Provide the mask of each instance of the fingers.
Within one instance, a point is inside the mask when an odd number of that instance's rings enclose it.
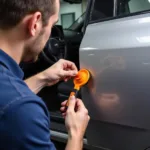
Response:
[[[87,116],[88,118],[88,122],[90,120],[90,116],[88,115],[88,111],[85,106],[83,102],[81,101],[83,100],[77,99],[73,96],[72,96],[70,100],[69,107],[68,108],[68,112],[82,113],[83,114]],[[60,110],[62,113],[63,118],[66,118],[67,113],[66,110],[66,106],[67,100],[63,102],[62,101]]]
[[[66,111],[66,107],[61,107],[60,110],[61,112],[65,112]]]
[[[66,116],[66,106],[67,100],[63,102],[62,101],[60,110],[62,113],[63,118],[67,117]]]
[[[63,80],[66,82],[72,78],[70,77],[65,77]]]
[[[61,103],[62,108],[63,107],[66,105],[67,101],[67,100]]]
[[[63,64],[63,66],[65,73],[64,71],[65,75],[66,76],[76,76],[78,72],[78,70],[75,64],[72,62],[65,60],[62,59],[58,61],[62,64]]]
[[[70,71],[72,70],[66,71],[67,70],[62,70],[62,74],[61,72],[62,75],[61,76],[66,79],[69,79],[71,77],[75,77],[77,75],[76,71]]]
[[[67,82],[68,80],[68,78],[65,78],[64,81]]]
[[[69,107],[71,107],[71,109],[75,109],[76,111],[80,111],[84,109],[86,109],[84,103],[81,101],[83,100],[77,99],[73,96],[70,98],[70,102]],[[66,107],[67,100],[61,103],[61,109],[60,107],[61,112],[64,112],[66,108],[65,105]]]
[[[60,110],[62,113],[66,112],[66,106],[67,100],[63,102],[62,101]]]
[[[62,103],[61,105],[62,107],[60,109],[61,113],[62,111],[62,115],[65,119],[67,112],[75,112],[76,100],[75,96],[71,96],[70,99],[69,105],[66,113],[66,106],[67,100]]]
[[[72,70],[76,70],[77,71],[78,70],[76,66],[73,62],[66,60],[62,59],[58,60],[62,63],[64,63],[65,68],[70,68]]]
[[[78,71],[78,70],[75,64],[71,62],[68,61],[67,63],[69,64],[67,64],[68,68],[69,68],[75,72],[77,75]]]
[[[88,121],[91,119],[89,115],[88,116]]]
[[[76,76],[78,72],[77,68],[74,63],[66,60],[61,59],[60,61],[59,59],[59,63],[61,67],[59,74],[60,72],[59,76],[62,77],[60,78],[66,82],[71,78]]]
[[[66,113],[62,113],[63,118],[67,117],[66,116]]]

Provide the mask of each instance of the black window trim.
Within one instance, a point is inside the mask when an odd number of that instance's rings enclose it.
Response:
[[[94,3],[92,3],[96,1],[94,0],[88,0],[88,3],[86,11],[84,25],[84,29],[83,34],[85,34],[86,30],[86,28],[88,25],[90,21],[90,17],[88,16],[90,16],[92,11],[91,12],[91,8]]]
[[[114,0],[114,7],[113,12],[114,10],[113,15],[114,17],[117,16],[117,9],[118,11],[117,6],[117,0]]]
[[[95,24],[101,22],[113,20],[118,19],[129,17],[140,15],[150,13],[150,10],[146,10],[132,13],[125,15],[118,15],[117,11],[118,13],[118,6],[117,8],[118,4],[118,0],[114,0],[114,10],[113,17],[110,17],[102,19],[94,20],[95,21],[90,21],[90,17],[88,20],[88,25],[91,24]],[[95,0],[93,0],[92,6],[94,4]],[[92,13],[92,8],[91,11]]]

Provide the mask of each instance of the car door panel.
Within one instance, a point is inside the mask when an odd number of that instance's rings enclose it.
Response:
[[[90,113],[91,119],[87,132],[87,140],[93,145],[114,150],[143,150],[149,146],[150,146],[150,116],[149,118],[150,110],[150,91],[150,50],[150,19],[149,14],[142,14],[140,15],[100,22],[88,25],[80,48],[80,62],[81,68],[88,68],[93,76],[90,82],[86,87],[82,88],[82,97]]]

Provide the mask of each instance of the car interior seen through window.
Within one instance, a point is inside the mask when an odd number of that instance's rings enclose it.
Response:
[[[62,0],[60,2],[60,7],[59,20],[57,24],[58,25],[62,25],[63,29],[65,29],[76,30],[80,25],[81,24],[82,24],[85,14],[85,13],[87,6],[88,0],[84,0],[80,3],[75,3],[77,4],[71,3],[66,2]]]
[[[119,0],[118,5],[118,15],[127,15],[133,13],[145,11],[150,10],[150,0]]]

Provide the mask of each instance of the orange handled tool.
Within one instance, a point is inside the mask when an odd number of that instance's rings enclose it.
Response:
[[[85,83],[86,85],[90,78],[90,72],[88,70],[84,69],[83,69],[79,71],[77,75],[74,79],[73,81],[74,83],[74,92],[71,92],[70,96],[66,104],[66,110],[68,108],[70,100],[70,97],[73,96],[77,97],[78,92],[83,85],[84,87]]]

